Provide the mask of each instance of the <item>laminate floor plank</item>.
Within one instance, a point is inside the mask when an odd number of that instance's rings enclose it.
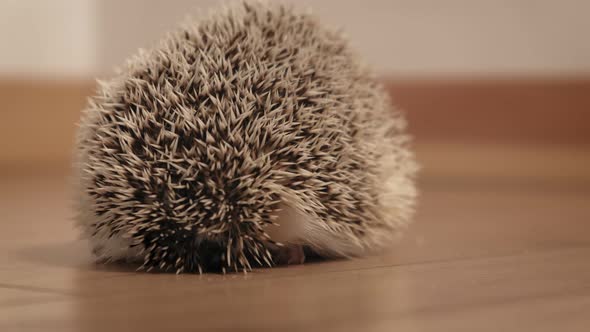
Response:
[[[122,331],[201,330],[373,331],[587,331],[590,325],[590,190],[560,186],[543,188],[473,183],[424,182],[416,221],[401,240],[386,254],[360,259],[327,261],[283,268],[256,270],[250,273],[190,275],[136,273],[133,266],[102,266],[94,264],[86,243],[78,239],[77,230],[72,227],[71,192],[64,177],[1,178],[0,196],[0,331]]]

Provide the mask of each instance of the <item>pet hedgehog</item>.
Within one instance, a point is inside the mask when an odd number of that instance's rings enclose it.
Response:
[[[79,203],[77,221],[98,259],[104,261],[124,260],[139,261],[143,269],[182,272],[225,271],[247,271],[256,266],[302,263],[307,252],[324,257],[349,257],[366,255],[382,250],[391,244],[411,219],[415,197],[414,177],[416,169],[403,116],[392,108],[388,95],[354,53],[341,33],[322,27],[313,16],[282,5],[242,2],[195,22],[187,22],[148,51],[141,50],[108,82],[100,82],[95,96],[90,98],[79,126],[76,154]]]

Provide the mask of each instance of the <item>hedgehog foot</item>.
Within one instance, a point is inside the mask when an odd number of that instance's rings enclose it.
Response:
[[[294,244],[288,244],[283,246],[276,249],[275,260],[276,265],[294,265],[303,264],[305,261],[305,255],[304,250],[302,245]]]

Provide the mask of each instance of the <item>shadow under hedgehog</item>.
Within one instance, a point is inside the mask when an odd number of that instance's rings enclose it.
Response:
[[[414,175],[417,168],[409,148],[403,117],[393,109],[386,93],[350,49],[346,40],[340,33],[321,27],[313,16],[279,5],[244,1],[195,23],[191,22],[169,35],[152,50],[138,52],[112,80],[102,83],[83,114],[78,135],[76,172],[79,198],[77,221],[99,261],[130,260],[143,262],[142,268],[188,272],[249,270],[254,266],[304,262],[303,246],[321,257],[346,257],[366,255],[383,249],[391,244],[411,218],[415,199]]]

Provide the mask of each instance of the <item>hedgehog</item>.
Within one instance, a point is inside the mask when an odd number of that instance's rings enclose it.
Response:
[[[416,194],[414,182],[416,167],[403,114],[394,108],[386,91],[352,49],[342,32],[321,26],[309,11],[300,12],[289,6],[246,1],[235,4],[197,20],[189,20],[148,50],[141,50],[107,81],[99,81],[96,93],[89,100],[79,125],[76,150],[77,208],[76,222],[99,262],[121,261],[136,262],[145,270],[184,272],[225,271],[249,271],[255,267],[303,263],[306,255],[341,258],[363,256],[382,251],[395,241],[412,218]]]

